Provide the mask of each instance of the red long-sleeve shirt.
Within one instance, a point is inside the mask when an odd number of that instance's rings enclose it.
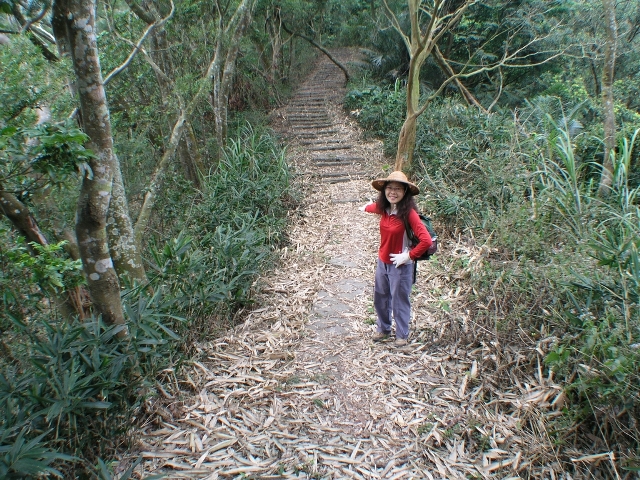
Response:
[[[405,227],[403,222],[397,215],[379,211],[376,202],[365,207],[365,212],[381,215],[380,222],[380,238],[379,259],[386,264],[392,264],[390,254],[397,254],[402,253],[407,241],[405,234]],[[414,260],[424,254],[432,244],[432,240],[428,231],[421,221],[418,214],[415,210],[411,210],[408,218],[408,222],[419,242],[409,253],[411,260]]]

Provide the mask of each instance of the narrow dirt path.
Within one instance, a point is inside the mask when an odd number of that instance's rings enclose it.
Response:
[[[142,476],[161,473],[170,478],[365,478],[486,478],[499,471],[502,479],[523,468],[522,450],[527,444],[518,419],[483,401],[493,385],[479,382],[477,356],[491,357],[491,347],[481,345],[473,352],[458,351],[458,345],[441,341],[455,338],[453,330],[464,327],[464,315],[445,314],[441,303],[455,307],[460,292],[443,292],[448,281],[444,273],[434,274],[430,265],[421,263],[414,298],[411,344],[403,350],[395,350],[390,343],[372,344],[371,337],[375,330],[371,295],[378,237],[377,217],[360,212],[357,207],[374,196],[369,181],[382,173],[383,160],[380,143],[364,141],[339,104],[344,93],[340,70],[323,58],[288,106],[274,115],[276,125],[291,141],[289,158],[305,195],[301,209],[291,213],[290,246],[281,251],[281,264],[260,281],[256,308],[242,325],[227,336],[202,347],[199,359],[185,369],[181,397],[166,391],[166,398],[149,407],[158,413],[142,434]],[[520,394],[504,393],[503,402],[518,403]],[[349,52],[336,52],[345,62]],[[529,393],[538,391],[527,384]]]

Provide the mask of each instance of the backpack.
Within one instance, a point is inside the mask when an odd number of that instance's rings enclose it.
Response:
[[[431,218],[424,215],[420,213],[418,213],[420,219],[423,224],[429,233],[432,240],[432,244],[426,252],[420,257],[416,259],[416,261],[427,260],[436,253],[438,244],[437,241],[437,235],[432,225]],[[419,243],[419,239],[415,235],[408,223],[408,221],[405,221],[405,227],[411,248],[413,248]]]
[[[428,217],[420,213],[418,213],[420,219],[423,224],[431,236],[432,244],[425,253],[414,261],[413,276],[413,284],[416,284],[417,274],[417,265],[419,260],[428,260],[432,255],[436,253],[438,244],[437,241],[437,235],[432,225],[430,217]],[[413,231],[407,221],[405,221],[405,227],[411,248],[415,247],[419,242]]]

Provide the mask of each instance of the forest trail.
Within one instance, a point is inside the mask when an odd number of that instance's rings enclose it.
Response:
[[[256,309],[247,314],[245,322],[224,337],[200,347],[198,358],[184,366],[179,380],[147,409],[154,412],[139,439],[142,461],[135,471],[141,475],[163,474],[168,478],[309,478],[416,479],[518,477],[516,472],[525,467],[531,439],[524,438],[517,415],[502,413],[506,404],[517,405],[526,393],[550,400],[554,388],[537,389],[535,380],[513,392],[496,392],[497,386],[477,376],[478,369],[489,368],[498,376],[503,366],[491,361],[492,347],[480,345],[470,352],[456,342],[456,332],[465,326],[465,307],[461,293],[446,290],[451,274],[422,261],[414,294],[410,345],[399,351],[389,343],[373,344],[371,337],[375,331],[372,292],[378,235],[377,218],[357,209],[375,195],[369,181],[383,174],[382,144],[363,140],[353,121],[341,110],[344,76],[324,57],[288,105],[274,114],[274,125],[290,141],[289,158],[304,196],[300,209],[291,212],[290,245],[281,251],[281,263],[257,283]],[[503,400],[486,405],[484,398],[489,389]],[[472,250],[459,243],[456,252],[472,257]],[[123,470],[135,460],[135,456],[120,463]],[[335,52],[345,62],[349,51]]]

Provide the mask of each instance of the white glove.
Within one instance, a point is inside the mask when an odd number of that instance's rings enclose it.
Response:
[[[360,207],[359,206],[359,210],[364,212],[366,207],[376,202],[370,201],[365,205]]]
[[[390,257],[396,268],[407,263],[410,259],[409,253],[409,249],[407,247],[402,253],[398,254],[390,254]]]

